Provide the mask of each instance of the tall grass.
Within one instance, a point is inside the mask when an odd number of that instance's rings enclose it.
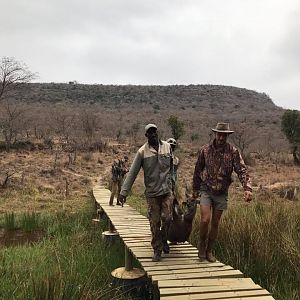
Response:
[[[75,214],[60,213],[43,217],[42,224],[47,233],[47,237],[43,241],[32,246],[21,246],[0,249],[0,299],[56,299],[108,299],[112,300],[125,299],[131,299],[128,295],[124,295],[121,289],[110,286],[111,278],[110,272],[114,269],[124,265],[124,246],[119,242],[109,245],[103,242],[101,234],[101,228],[92,226],[91,221],[93,213],[91,204],[89,208]]]
[[[39,228],[40,218],[39,214],[32,212],[31,213],[27,212],[28,213],[24,213],[21,217],[21,227],[24,231],[29,232],[31,232]]]
[[[216,255],[219,260],[240,270],[247,276],[252,278],[256,282],[273,293],[275,299],[280,300],[300,300],[300,203],[296,202],[292,202],[277,198],[271,193],[266,193],[262,192],[255,195],[253,203],[247,204],[241,201],[242,195],[238,193],[231,194],[230,204],[228,210],[224,213],[221,221],[218,240],[216,244]],[[128,202],[144,215],[146,210],[146,203],[142,197],[133,196],[128,198]],[[200,219],[198,213],[194,219],[193,229],[190,237],[190,241],[194,246],[198,246],[199,234],[199,227]]]
[[[300,222],[300,206],[296,203],[287,203],[281,200],[274,200],[270,202],[265,202],[259,201],[250,205],[242,203],[235,202],[224,215],[220,225],[219,237],[216,247],[216,255],[219,260],[238,269],[274,294],[275,299],[293,300],[300,299]],[[198,243],[200,218],[196,218],[191,237],[191,241],[195,246]]]
[[[3,227],[7,230],[12,230],[16,229],[16,225],[15,216],[14,212],[10,212],[12,213],[5,213],[4,218],[4,225]]]

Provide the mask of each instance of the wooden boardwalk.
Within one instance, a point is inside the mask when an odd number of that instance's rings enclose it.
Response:
[[[108,206],[110,191],[100,187],[94,187],[93,192],[96,201],[103,210],[115,228],[118,232],[120,237],[133,256],[139,261],[147,275],[159,288],[160,299],[166,300],[203,299],[228,299],[235,300],[239,299],[248,300],[269,300],[274,299],[269,292],[253,282],[251,278],[244,278],[242,272],[220,262],[211,263],[207,262],[199,262],[197,254],[197,249],[187,242],[183,244],[175,245],[170,245],[170,254],[163,254],[160,262],[151,262],[153,251],[150,243],[151,239],[151,233],[148,219],[144,216],[128,205],[120,206]]]

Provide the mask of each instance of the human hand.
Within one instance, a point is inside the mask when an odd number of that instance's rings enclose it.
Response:
[[[122,207],[123,207],[123,206],[126,201],[126,196],[124,196],[120,194],[118,197],[118,201],[121,203]]]
[[[244,194],[244,200],[247,202],[251,202],[252,200],[252,192],[250,191],[245,191]]]
[[[197,191],[193,191],[192,198],[191,200],[196,200],[198,198],[199,194],[199,192]]]

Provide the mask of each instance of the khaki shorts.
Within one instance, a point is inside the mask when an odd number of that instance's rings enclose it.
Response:
[[[228,193],[226,193],[219,195],[214,195],[211,193],[207,191],[200,191],[200,205],[205,205],[210,206],[217,210],[225,210],[227,209],[228,197]]]

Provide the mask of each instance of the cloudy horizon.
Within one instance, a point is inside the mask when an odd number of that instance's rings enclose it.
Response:
[[[4,13],[0,21],[0,57],[9,56],[24,62],[32,72],[37,72],[39,76],[36,82],[67,82],[75,80],[84,84],[129,84],[138,85],[211,84],[233,86],[249,89],[268,94],[276,105],[287,108],[300,110],[300,72],[298,55],[300,48],[300,3],[295,0],[280,1],[276,0],[229,0],[225,2],[219,0],[151,1],[127,0],[83,1],[47,0],[0,1]]]

